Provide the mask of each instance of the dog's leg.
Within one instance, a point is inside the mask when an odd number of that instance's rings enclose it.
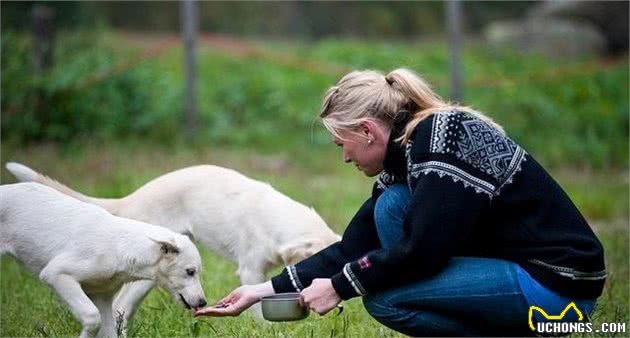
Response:
[[[241,285],[250,285],[257,284],[261,283],[265,281],[265,275],[262,269],[259,268],[259,266],[240,266],[239,269],[239,274],[241,282]],[[260,303],[255,303],[251,308],[252,313],[255,319],[260,322],[263,320],[261,307]]]
[[[68,305],[74,316],[81,322],[83,329],[80,336],[82,338],[93,337],[99,329],[101,324],[101,317],[97,308],[92,302],[89,297],[85,294],[80,285],[75,279],[68,275],[52,273],[46,267],[40,274],[40,278],[45,282],[51,286]]]
[[[126,337],[129,322],[135,313],[138,306],[154,286],[156,282],[149,280],[142,280],[125,284],[117,294],[115,297],[113,304],[113,308],[116,318],[120,318],[119,323],[120,327],[120,331],[123,337]]]
[[[97,337],[117,338],[118,336],[116,328],[116,322],[114,316],[112,312],[112,307],[113,295],[98,295],[96,296],[92,296],[91,298],[98,309],[101,315],[101,326],[99,331],[98,331]]]

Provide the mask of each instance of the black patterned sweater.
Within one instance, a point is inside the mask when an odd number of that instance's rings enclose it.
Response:
[[[271,280],[276,292],[296,292],[308,287],[314,278],[331,278],[333,287],[342,299],[374,293],[428,277],[439,272],[451,257],[462,256],[498,258],[518,263],[543,285],[567,297],[578,299],[593,299],[601,294],[606,276],[602,246],[583,217],[562,189],[534,159],[512,140],[490,125],[471,114],[463,112],[438,112],[419,123],[405,147],[394,141],[407,121],[401,121],[396,124],[391,134],[384,163],[384,169],[375,182],[371,198],[364,203],[350,222],[340,241],[299,263],[287,267]],[[407,184],[412,194],[404,222],[404,238],[392,248],[386,250],[380,246],[373,215],[374,203],[382,192],[395,182]]]

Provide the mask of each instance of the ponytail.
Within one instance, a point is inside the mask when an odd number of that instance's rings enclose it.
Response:
[[[448,111],[461,111],[469,113],[475,116],[481,120],[491,125],[502,133],[505,133],[502,127],[487,116],[468,107],[445,101],[436,93],[431,88],[419,75],[408,69],[401,68],[393,71],[386,75],[386,81],[392,85],[392,87],[398,90],[413,103],[415,110],[411,112],[412,118],[405,127],[403,135],[395,140],[403,144],[407,143],[413,131],[419,123],[435,112]]]
[[[354,71],[346,75],[325,93],[320,113],[323,125],[335,136],[339,136],[339,130],[352,129],[358,127],[360,123],[366,120],[378,120],[391,128],[400,111],[408,110],[412,118],[406,125],[403,135],[395,141],[404,144],[408,142],[411,134],[418,124],[435,112],[454,110],[468,112],[496,128],[503,133],[503,128],[486,116],[468,107],[446,102],[438,95],[430,87],[420,76],[408,69],[401,68],[393,71],[386,75],[376,71]]]

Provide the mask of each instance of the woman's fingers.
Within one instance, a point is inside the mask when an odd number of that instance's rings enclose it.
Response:
[[[232,303],[238,298],[238,294],[234,291],[232,292],[218,302],[217,303],[217,304],[221,304]]]
[[[224,309],[218,308],[220,309],[216,309],[211,307],[212,308],[207,308],[201,309],[195,312],[193,316],[196,317],[206,316],[213,317],[217,317],[228,316],[231,314],[225,312]]]
[[[252,304],[243,297],[240,297],[234,302],[219,303],[214,306],[202,309],[195,312],[194,315],[195,317],[200,316],[213,316],[217,317],[226,316],[237,316]]]
[[[236,303],[238,300],[242,298],[242,291],[238,288],[234,290],[229,294],[217,302],[216,305],[223,305]]]
[[[307,304],[306,304],[302,295],[301,293],[298,299],[298,304],[303,307],[307,307]]]
[[[308,295],[301,295],[299,299],[301,306],[302,306],[317,313],[318,313],[316,304],[316,300],[311,298],[311,296],[307,294]]]
[[[213,307],[207,307],[205,308],[199,309],[195,311],[193,315],[194,317],[205,316],[213,316],[215,308]]]
[[[239,293],[235,290],[217,302],[215,305],[197,310],[194,314],[195,317],[202,316],[227,316],[234,315],[234,304],[238,302],[239,298]],[[241,312],[235,313],[237,314]]]
[[[210,307],[205,308],[198,310],[194,313],[194,317],[203,316],[214,316],[218,317],[225,316],[234,316],[240,314],[237,308],[235,308],[234,304],[217,304],[217,305]]]
[[[218,317],[223,316],[237,316],[242,312],[253,304],[259,300],[250,292],[246,288],[240,287],[222,299],[213,306],[198,310],[194,314],[195,317],[200,316],[214,316]]]

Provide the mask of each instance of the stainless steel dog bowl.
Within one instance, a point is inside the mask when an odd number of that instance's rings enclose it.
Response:
[[[307,308],[300,305],[299,302],[300,293],[281,293],[270,296],[264,297],[261,300],[262,311],[264,319],[271,321],[292,321],[301,320],[307,317],[310,312]]]

